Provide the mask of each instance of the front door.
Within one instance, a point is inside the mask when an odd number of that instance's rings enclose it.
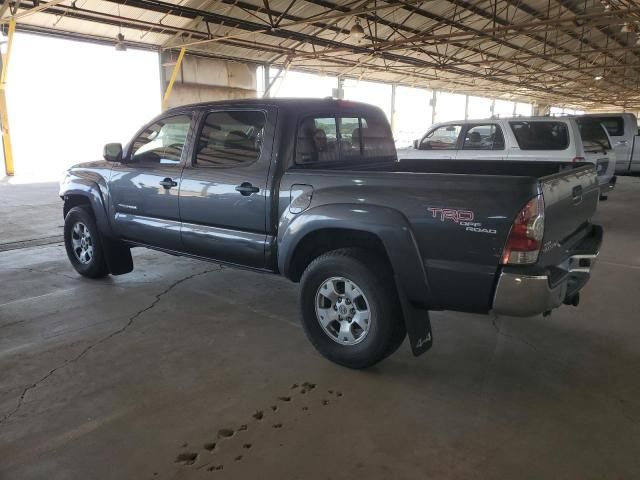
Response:
[[[436,160],[441,159],[447,160],[456,158],[457,152],[459,145],[459,139],[462,129],[462,125],[454,125],[450,124],[434,128],[421,139],[418,145],[418,150],[414,151],[414,156],[410,158],[432,159]]]
[[[149,245],[175,250],[180,250],[180,226],[179,199],[180,179],[187,142],[192,122],[192,115],[173,115],[156,120],[142,130],[132,142],[122,163],[114,165],[110,183],[113,210],[112,215],[114,228],[120,237]]]
[[[265,267],[265,249],[267,242],[266,220],[268,195],[267,180],[270,163],[276,110],[265,109],[251,109],[214,110],[203,113],[197,136],[193,156],[183,170],[180,197],[180,206],[182,225],[182,244],[188,253],[235,264],[257,268]]]

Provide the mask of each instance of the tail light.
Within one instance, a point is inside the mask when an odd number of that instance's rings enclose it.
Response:
[[[586,161],[585,157],[574,157],[572,160],[573,163],[581,162],[585,162]]]
[[[530,264],[536,262],[541,248],[544,231],[544,203],[542,195],[540,194],[529,201],[518,214],[513,223],[502,254],[502,264]]]

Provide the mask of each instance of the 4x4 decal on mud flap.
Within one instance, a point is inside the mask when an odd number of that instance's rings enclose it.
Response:
[[[450,221],[464,227],[466,231],[478,233],[496,234],[498,232],[495,229],[483,227],[481,222],[474,221],[475,215],[474,211],[434,207],[430,207],[426,209],[432,213],[432,218],[439,218],[441,222]]]

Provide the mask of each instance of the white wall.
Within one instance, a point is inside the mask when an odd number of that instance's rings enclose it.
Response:
[[[436,104],[435,123],[458,120],[465,120],[465,109],[466,99],[465,95],[446,92],[437,92],[436,97]]]
[[[390,84],[379,83],[375,82],[361,81],[350,79],[345,79],[343,86],[345,99],[350,100],[364,102],[375,105],[381,108],[390,122],[391,119],[391,110],[392,88]]]
[[[158,53],[130,49],[126,52],[116,52],[113,47],[20,33],[16,33],[8,73],[7,97],[14,156],[16,176],[37,180],[59,179],[62,171],[72,164],[101,158],[103,145],[109,141],[125,142],[146,122],[161,111]]]
[[[395,97],[395,112],[393,125],[394,127],[394,137],[397,149],[412,146],[413,140],[421,138],[432,123],[432,108],[430,102],[432,98],[432,91],[423,89],[400,86],[397,86]]]
[[[338,82],[337,77],[317,75],[302,72],[292,71],[284,72],[278,77],[279,69],[271,67],[269,71],[271,81],[278,76],[269,93],[269,97],[292,97],[296,98],[307,97],[319,98],[332,97],[333,89],[338,87]]]

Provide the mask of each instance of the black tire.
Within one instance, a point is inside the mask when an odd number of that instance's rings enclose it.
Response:
[[[358,249],[340,249],[323,254],[310,263],[302,276],[300,292],[300,304],[303,326],[310,341],[321,354],[331,361],[346,367],[357,369],[370,367],[393,353],[402,343],[406,335],[401,308],[391,270],[387,263],[374,254]],[[328,279],[336,277],[346,279],[355,284],[364,295],[370,314],[370,320],[366,334],[358,343],[348,345],[341,343],[322,326],[316,313],[317,294]]]
[[[105,276],[109,273],[105,258],[100,235],[95,222],[92,212],[86,207],[78,206],[71,209],[67,214],[65,218],[64,233],[65,246],[68,257],[75,270],[81,275],[88,278],[101,278]],[[84,243],[91,246],[91,255],[76,253],[84,251],[74,248],[74,240],[77,246],[78,236],[74,231],[74,227],[82,225],[88,233]]]

